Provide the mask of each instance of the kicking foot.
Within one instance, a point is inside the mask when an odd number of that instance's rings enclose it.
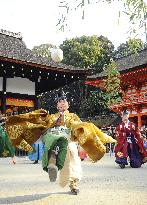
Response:
[[[48,154],[49,161],[48,162],[48,170],[49,178],[51,182],[55,182],[57,178],[58,167],[56,165],[56,154],[54,150],[50,150]]]
[[[71,191],[71,194],[76,195],[80,194],[79,193],[78,182],[79,184],[79,179],[75,178],[75,179],[70,180],[70,184],[69,187]]]
[[[58,170],[57,166],[53,164],[50,164],[48,167],[48,171],[50,182],[55,182],[57,178],[57,174]]]

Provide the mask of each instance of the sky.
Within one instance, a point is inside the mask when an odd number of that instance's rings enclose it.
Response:
[[[77,37],[84,35],[90,36],[91,35],[102,35],[108,38],[116,47],[123,43],[128,39],[129,35],[127,32],[129,29],[129,20],[125,15],[121,14],[121,17],[118,24],[119,15],[119,11],[122,7],[122,5],[116,1],[112,5],[104,3],[92,4],[85,7],[85,17],[83,21],[81,17],[81,12],[80,8],[77,12],[72,11],[68,17],[68,22],[67,20],[68,28],[63,32],[59,31],[59,27],[56,26],[59,18],[62,11],[59,7],[59,2],[62,0],[0,0],[0,29],[2,29],[14,32],[21,32],[23,37],[23,41],[26,43],[27,47],[31,49],[35,46],[45,43],[50,43],[55,45],[59,45],[66,39]],[[139,36],[143,41],[143,36]]]

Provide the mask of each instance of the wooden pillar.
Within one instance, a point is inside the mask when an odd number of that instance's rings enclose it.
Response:
[[[3,77],[3,81],[2,92],[2,96],[1,100],[2,110],[1,110],[3,115],[4,114],[6,113],[6,79],[7,78]]]
[[[138,124],[138,125],[139,130],[142,126],[141,116],[142,106],[140,105],[137,106],[137,110]],[[140,100],[140,93],[142,85],[140,81],[140,83],[138,82],[136,82],[135,87],[136,87],[136,91],[137,99]]]
[[[37,96],[38,94],[38,84],[39,83],[35,82],[35,93],[34,104],[34,108],[35,110],[39,108],[39,100]]]
[[[140,112],[137,113],[138,119],[138,128],[140,129],[142,126],[142,124]]]
[[[35,110],[39,108],[39,101],[37,97],[38,96],[35,96],[34,103],[34,108]]]
[[[142,126],[141,114],[142,110],[142,106],[140,105],[139,105],[137,110],[138,124],[138,126],[139,130]]]

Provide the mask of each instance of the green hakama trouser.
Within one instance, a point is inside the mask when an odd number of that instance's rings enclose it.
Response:
[[[65,159],[66,157],[67,151],[68,141],[66,137],[60,133],[60,135],[52,133],[53,132],[49,132],[42,137],[42,141],[44,144],[45,145],[44,152],[42,159],[42,164],[43,170],[48,171],[48,162],[49,160],[48,153],[50,150],[54,150],[58,149],[56,157],[56,165],[58,168],[58,170],[61,170],[63,168]]]

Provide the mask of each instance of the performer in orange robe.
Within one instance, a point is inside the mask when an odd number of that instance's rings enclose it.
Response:
[[[143,140],[141,136],[140,130],[135,126],[135,124],[129,121],[129,115],[128,111],[124,111],[122,115],[122,121],[123,121],[116,129],[116,137],[117,143],[115,147],[115,155],[116,159],[115,162],[120,165],[121,168],[125,168],[125,165],[128,165],[128,156],[129,158],[129,162],[131,167],[133,168],[137,168],[141,167],[141,165],[147,161],[147,153],[145,149],[143,144]]]

